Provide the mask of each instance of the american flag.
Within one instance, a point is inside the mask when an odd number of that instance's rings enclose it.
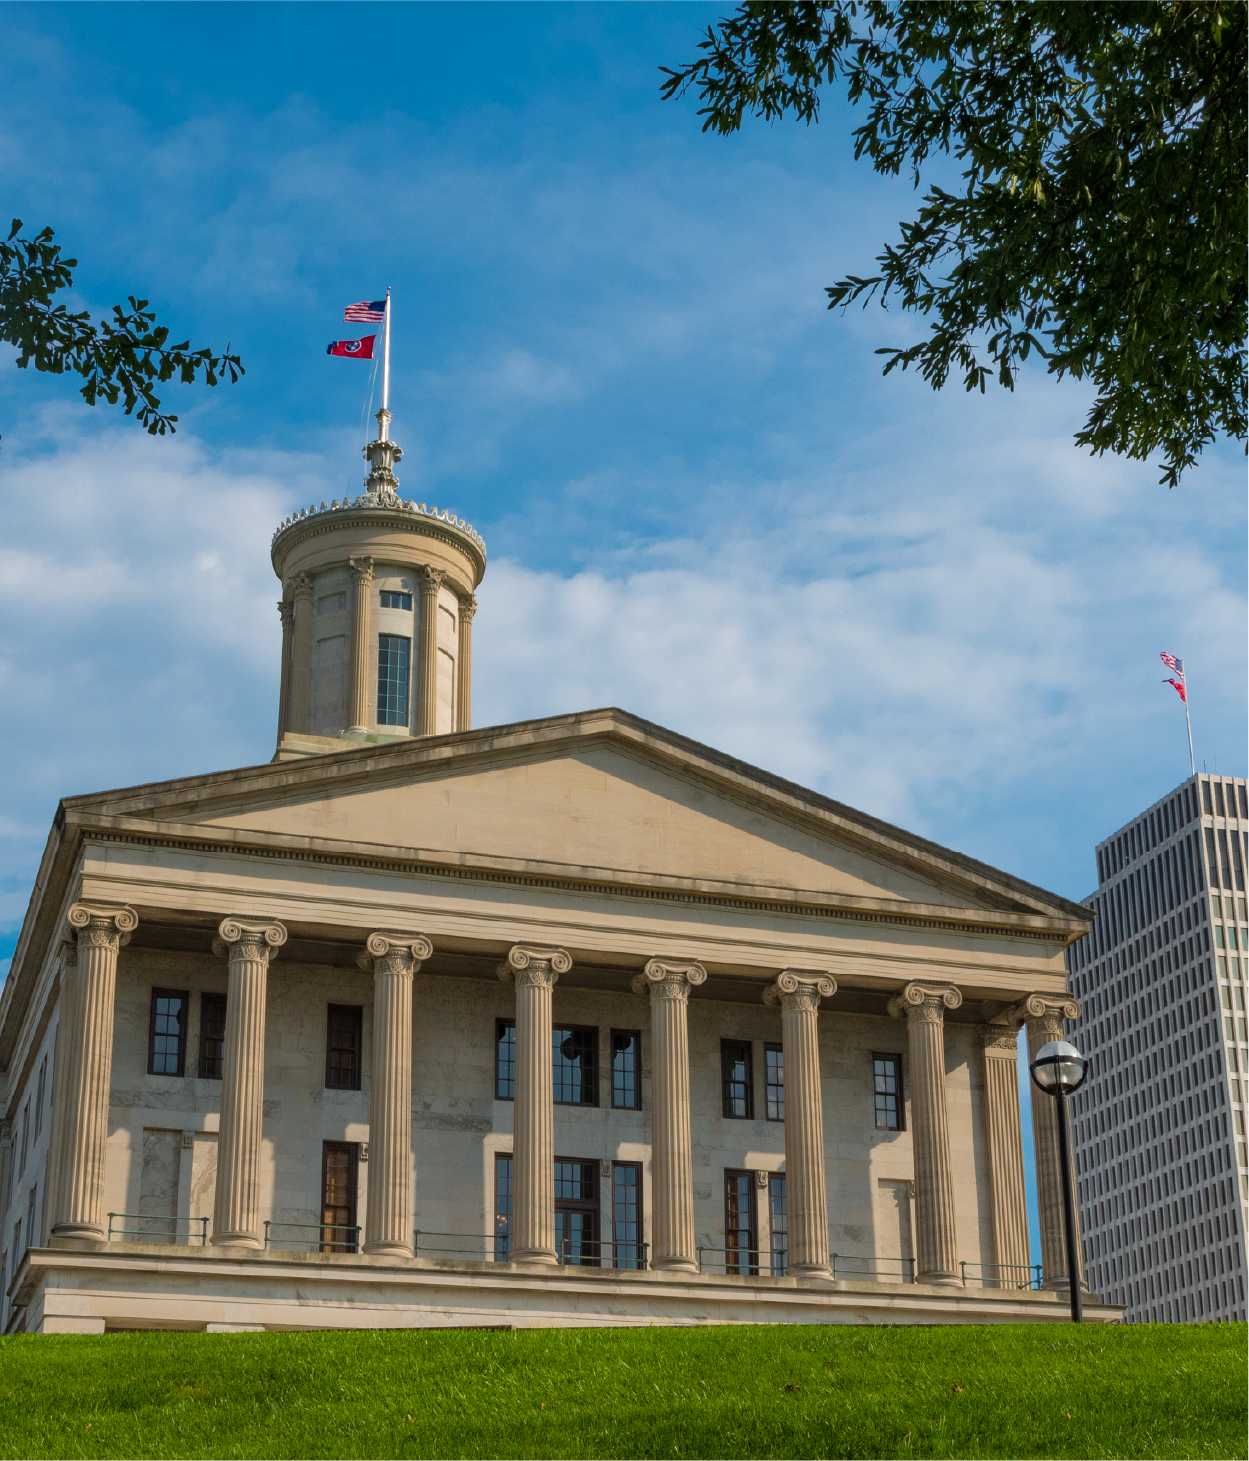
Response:
[[[1183,661],[1174,655],[1166,652],[1160,652],[1160,658],[1167,667],[1179,675],[1182,679],[1184,675],[1184,668]]]
[[[385,323],[385,299],[371,302],[359,302],[346,307],[344,315],[344,322]]]

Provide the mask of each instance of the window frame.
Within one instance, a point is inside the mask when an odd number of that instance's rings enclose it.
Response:
[[[768,1183],[766,1191],[768,1204],[770,1268],[771,1276],[778,1277],[784,1276],[788,1260],[788,1221],[786,1172],[768,1172]],[[775,1241],[778,1235],[777,1215],[776,1211],[778,1199],[783,1206],[782,1211],[783,1220],[778,1233],[785,1241],[779,1250]],[[782,1260],[778,1265],[777,1256],[779,1252]]]
[[[378,633],[377,668],[376,722],[380,726],[410,726],[412,710],[413,672],[412,637],[386,633]],[[384,657],[389,654],[389,642],[406,645],[406,660],[402,666],[404,672],[402,704],[398,704],[399,698],[396,692],[397,708],[392,709],[388,690],[384,690],[384,685],[400,683],[397,672],[393,677],[382,672],[390,668]]]
[[[724,1119],[754,1120],[753,1083],[753,1040],[722,1038],[720,1042],[721,1069],[722,1112]],[[745,1113],[738,1113],[730,1109],[730,1104],[737,1098],[730,1094],[729,1088],[731,1079],[729,1072],[730,1050],[745,1049],[745,1101]]]
[[[149,1028],[147,1070],[148,1075],[176,1078],[184,1078],[187,1038],[189,990],[152,986],[149,1008]],[[156,1024],[158,1016],[157,1003],[159,999],[177,999],[179,1004],[177,1040],[178,1046],[176,1071],[154,1069],[157,1033]]]
[[[560,1253],[559,1224],[559,1215],[579,1213],[591,1217],[589,1225],[591,1236],[582,1238],[582,1242],[588,1244],[589,1251],[583,1250],[578,1258],[569,1262],[561,1252],[559,1261],[567,1266],[602,1267],[601,1240],[602,1226],[601,1175],[599,1159],[581,1158],[556,1155],[552,1167],[553,1183],[558,1181],[557,1173],[561,1164],[583,1168],[580,1182],[584,1185],[586,1169],[590,1172],[589,1186],[594,1196],[580,1198],[554,1197],[556,1249]]]
[[[785,1118],[784,1050],[782,1042],[764,1042],[765,1108],[765,1119],[769,1121],[783,1123]],[[769,1055],[778,1055],[780,1059],[778,1065],[780,1076],[779,1082],[774,1082],[770,1079],[772,1072],[772,1063],[769,1059]],[[771,1093],[774,1089],[779,1091],[779,1101],[775,1103]],[[773,1115],[774,1104],[778,1109],[780,1114]]]
[[[634,1029],[621,1029],[611,1028],[609,1032],[610,1077],[611,1085],[611,1109],[642,1111],[642,1072],[641,1031]],[[618,1037],[630,1037],[634,1042],[634,1060],[631,1081],[633,1103],[618,1101],[615,1063],[616,1057],[615,1041]]]
[[[741,1276],[759,1276],[759,1236],[758,1203],[754,1170],[725,1168],[723,1183],[724,1205],[724,1263],[725,1273]],[[750,1241],[748,1248],[730,1247],[729,1238],[730,1232],[740,1232],[741,1228],[730,1224],[732,1195],[729,1183],[738,1183],[744,1178],[747,1197],[746,1211],[749,1224],[747,1231]],[[730,1253],[744,1253],[748,1256],[744,1268],[740,1259],[734,1264],[730,1258]]]
[[[612,1235],[611,1264],[612,1268],[643,1269],[647,1266],[647,1254],[643,1235],[645,1230],[644,1175],[643,1163],[630,1161],[613,1161],[611,1165],[611,1226]],[[636,1237],[621,1239],[617,1235],[618,1207],[617,1195],[618,1183],[618,1173],[629,1171],[636,1175],[633,1185],[636,1207],[636,1217],[624,1220],[636,1224]],[[622,1260],[620,1254],[621,1247],[633,1249],[633,1256]]]
[[[902,1052],[873,1051],[870,1057],[872,1062],[873,1086],[874,1129],[881,1131],[893,1131],[902,1132],[906,1130],[905,1101],[903,1079],[904,1073]],[[876,1061],[887,1061],[893,1064],[897,1090],[893,1093],[895,1099],[897,1122],[896,1127],[881,1123],[877,1098],[883,1096],[887,1100],[890,1093],[878,1090],[876,1085],[877,1079],[888,1079],[885,1075],[876,1071]]]
[[[226,994],[201,990],[199,1036],[197,1062],[197,1078],[202,1079],[223,1080],[224,1070],[226,1016],[228,1011]],[[208,1011],[220,1007],[222,1014],[220,1039],[222,1048],[220,1057],[221,1074],[214,1074],[206,1069],[208,1058],[206,1050],[206,1041],[210,1038],[208,1034],[209,1023],[207,1017]],[[215,1034],[212,1039],[217,1040]]]
[[[600,1086],[599,1034],[601,1027],[589,1025],[552,1024],[553,1104],[570,1106],[576,1108],[596,1108],[601,1105]],[[584,1048],[592,1062],[593,1068],[588,1077],[583,1070],[581,1088],[592,1098],[575,1101],[561,1100],[558,1095],[560,1070],[555,1059],[561,1034],[565,1037],[574,1035],[586,1037]]]
[[[408,613],[413,612],[413,596],[409,591],[401,589],[379,589],[379,609],[388,609],[394,611]],[[385,602],[387,595],[407,601],[394,604]]]
[[[515,1020],[510,1018],[496,1018],[495,1026],[495,1100],[515,1101]],[[510,1042],[511,1059],[509,1063],[511,1072],[508,1080],[511,1090],[509,1094],[501,1094],[500,1087],[502,1083],[500,1054],[504,1033],[509,1030],[513,1036]]]
[[[514,1190],[514,1160],[513,1151],[494,1153],[495,1182],[494,1187],[494,1229],[493,1240],[495,1261],[505,1262],[510,1260],[510,1228]],[[505,1181],[507,1185],[506,1195],[501,1192],[501,1184]]]
[[[363,1006],[332,1003],[326,1003],[325,1081],[324,1090],[361,1091],[363,1072]],[[332,1055],[343,1050],[344,1046],[332,1044],[332,1035],[334,1028],[335,1012],[350,1012],[355,1040],[354,1048],[351,1052],[354,1060],[354,1083],[343,1084],[331,1079]]]
[[[346,1228],[358,1228],[359,1208],[359,1144],[355,1142],[322,1140],[321,1204],[321,1227],[319,1252],[358,1254],[360,1250],[360,1233],[358,1229],[353,1240],[326,1239],[327,1229],[331,1232]],[[329,1163],[331,1154],[344,1153],[348,1159],[348,1174],[349,1202],[341,1204],[330,1203],[328,1189]],[[326,1210],[332,1206],[335,1210],[346,1208],[350,1221],[344,1224],[330,1224],[326,1222]]]

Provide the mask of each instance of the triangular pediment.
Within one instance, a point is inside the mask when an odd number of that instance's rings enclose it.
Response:
[[[590,882],[698,886],[760,898],[770,890],[861,904],[981,910],[1065,918],[1073,904],[614,709],[336,754],[84,799],[100,811],[302,847],[374,849],[454,864],[505,867]]]

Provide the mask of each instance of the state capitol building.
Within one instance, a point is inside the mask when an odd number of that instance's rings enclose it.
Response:
[[[1083,907],[615,708],[474,730],[471,715],[471,637],[486,545],[462,519],[400,498],[384,412],[362,495],[291,516],[272,538],[284,642],[276,751],[270,763],[65,799],[57,809],[0,1006],[0,1327],[7,1333],[515,1325],[1066,1321],[1068,1304],[1054,1103],[1038,1098],[1022,1130],[1016,1041],[1022,1026],[1034,1051],[1082,1013],[1066,986],[1066,951],[1093,922]],[[1040,1264],[1030,1265],[1023,1143],[1034,1144],[1041,1217]],[[1123,1311],[1089,1294],[1085,1318],[1116,1321]]]

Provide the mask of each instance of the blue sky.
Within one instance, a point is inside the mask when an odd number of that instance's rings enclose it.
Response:
[[[0,953],[12,947],[58,796],[266,760],[273,747],[279,634],[267,545],[276,520],[297,506],[358,490],[367,366],[325,357],[345,303],[395,289],[394,409],[404,494],[453,508],[483,531],[492,554],[475,628],[475,719],[482,724],[615,703],[1074,898],[1094,886],[1093,844],[1188,774],[1182,712],[1156,656],[1166,648],[1188,659],[1199,765],[1245,774],[1245,457],[1224,443],[1171,493],[1154,466],[1087,457],[1070,443],[1091,395],[1027,371],[1014,394],[934,393],[912,377],[881,378],[875,347],[916,339],[920,323],[895,313],[828,314],[822,286],[860,272],[916,205],[911,188],[852,161],[852,111],[830,99],[819,127],[751,124],[731,140],[701,134],[694,101],[660,102],[658,66],[684,61],[719,8],[700,5],[149,5],[0,5],[0,171],[9,215],[52,226],[79,266],[76,302],[99,313],[132,291],[150,298],[177,336],[240,350],[248,373],[237,387],[168,390],[179,434],[154,442],[117,412],[80,405],[69,382],[16,371],[0,352],[0,735]]]

